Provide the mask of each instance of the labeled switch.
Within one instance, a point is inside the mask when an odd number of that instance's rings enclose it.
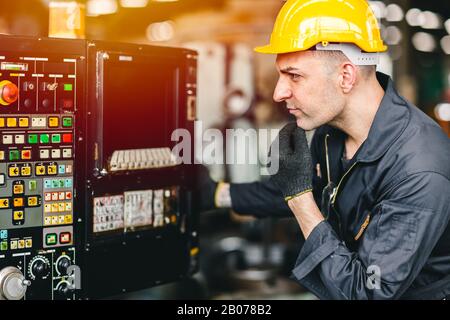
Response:
[[[71,233],[69,232],[64,232],[60,233],[60,243],[63,244],[67,244],[71,243]]]
[[[40,143],[44,143],[43,144],[49,143],[49,134],[41,134],[40,137]]]
[[[37,144],[38,142],[38,138],[37,134],[29,134],[28,137],[28,143],[31,144]]]
[[[45,166],[41,165],[36,165],[35,170],[36,177],[37,176],[41,176],[45,175],[46,171]]]
[[[7,127],[17,127],[17,119],[15,118],[7,118]]]
[[[45,242],[47,246],[49,246],[56,245],[57,243],[57,235],[54,233],[50,233],[46,235]]]
[[[31,176],[31,167],[32,166],[26,165],[22,167],[21,168],[21,176]]]
[[[15,222],[20,221],[24,221],[24,211],[22,210],[14,210],[13,213],[13,221]]]
[[[14,198],[13,201],[13,206],[16,207],[23,207],[24,205],[24,198],[18,197],[20,198]]]
[[[53,143],[60,143],[61,141],[61,135],[59,134],[52,134],[51,141]]]
[[[72,127],[73,123],[72,121],[72,117],[63,117],[62,120],[62,126],[67,128]]]
[[[57,165],[48,165],[47,167],[47,171],[48,175],[57,175],[58,171],[57,173]]]
[[[39,200],[37,196],[29,196],[27,202],[28,202],[28,206],[30,207],[34,207],[39,206]]]
[[[29,118],[27,117],[20,117],[19,120],[19,127],[24,128],[28,127],[29,125]]]
[[[21,151],[22,159],[25,160],[30,160],[31,158],[31,150],[23,150]]]
[[[0,209],[5,209],[9,208],[9,199],[5,198],[0,198]]]
[[[29,191],[36,191],[37,187],[37,181],[35,180],[30,180],[29,183]]]
[[[15,177],[19,176],[20,171],[18,170],[20,169],[16,166],[10,166],[9,169],[9,176],[11,177]]]
[[[4,135],[3,134],[2,139],[3,144],[12,144],[13,142],[13,136],[11,135]]]
[[[72,143],[73,139],[72,138],[72,134],[63,134],[62,141],[63,139],[63,143]]]
[[[5,160],[5,152],[1,150],[0,151],[0,161],[3,160]]]
[[[20,154],[19,150],[11,150],[9,153],[9,160],[11,161],[20,160]]]
[[[41,149],[40,152],[40,159],[48,159],[49,157],[49,149]]]
[[[15,135],[15,143],[18,144],[24,144],[25,142],[25,136],[23,135]]]
[[[58,127],[59,125],[59,118],[57,117],[49,117],[48,119],[48,123],[49,127],[54,128]]]
[[[20,183],[20,184],[18,183],[13,185],[13,194],[23,194],[24,192],[24,185]]]
[[[61,157],[61,153],[60,149],[52,149],[51,153],[51,157],[54,159],[57,159]]]
[[[5,127],[5,118],[1,117],[0,118],[0,127]]]

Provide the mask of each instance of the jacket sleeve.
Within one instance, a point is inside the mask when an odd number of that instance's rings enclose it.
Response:
[[[450,188],[450,179],[436,173],[429,172],[410,175],[394,186],[372,210],[372,218],[363,235],[357,252],[351,252],[339,238],[328,223],[324,220],[315,228],[306,241],[299,255],[293,275],[299,282],[321,298],[328,299],[393,299],[400,298],[410,286],[424,266],[434,247],[446,228],[450,218],[450,201],[448,195]]]
[[[232,209],[238,214],[251,215],[258,217],[293,217],[292,212],[289,208],[280,190],[268,178],[267,180],[259,182],[236,184],[230,184],[230,193],[232,205]],[[313,191],[314,197],[318,206],[320,207],[321,194],[323,187],[322,182],[322,178],[317,175],[316,164],[319,163],[318,157],[320,150],[319,141],[316,130],[311,143],[311,152],[313,164],[313,171],[312,175]]]
[[[292,213],[284,200],[281,191],[269,180],[251,183],[233,184],[230,185],[230,193],[232,205],[232,209],[238,214],[253,215],[257,217],[292,217]]]

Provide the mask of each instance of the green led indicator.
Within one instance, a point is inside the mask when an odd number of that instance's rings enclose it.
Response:
[[[4,242],[1,242],[0,249],[1,250],[3,251],[8,250],[8,244],[5,240]]]
[[[64,91],[73,91],[73,85],[69,83],[70,84],[65,83],[67,84],[64,84]]]
[[[46,237],[46,245],[55,245],[57,242],[57,235],[54,233],[50,233],[52,234],[47,234]]]

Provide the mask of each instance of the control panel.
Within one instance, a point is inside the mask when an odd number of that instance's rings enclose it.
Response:
[[[0,48],[0,299],[75,299],[75,293],[72,278],[68,271],[69,267],[77,263],[74,226],[76,215],[74,208],[74,200],[76,193],[74,177],[76,173],[75,160],[77,132],[75,130],[77,118],[78,79],[77,65],[80,57],[75,54],[48,54],[38,49],[27,51],[27,46],[45,49],[62,49],[65,41],[48,41],[6,38]],[[24,47],[23,51],[10,52],[7,48],[6,43],[16,44],[15,48]]]

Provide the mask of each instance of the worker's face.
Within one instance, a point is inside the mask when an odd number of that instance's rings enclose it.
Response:
[[[297,121],[297,125],[305,130],[312,130],[326,123],[333,124],[333,122],[343,111],[345,104],[345,97],[338,84],[339,75],[337,71],[330,70],[329,65],[327,67],[325,58],[316,56],[310,52],[306,51],[278,55],[276,64],[279,74],[279,78],[274,93],[274,100],[278,102],[285,101],[289,112],[295,116]]]

